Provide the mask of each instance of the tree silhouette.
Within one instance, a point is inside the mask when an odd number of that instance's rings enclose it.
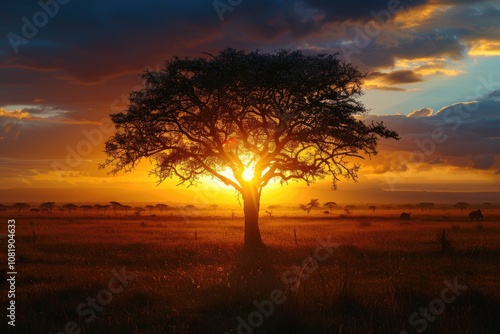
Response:
[[[145,208],[150,211],[151,214],[152,210],[156,207],[152,205],[146,205]]]
[[[111,201],[110,204],[113,209],[114,214],[116,215],[116,210],[119,209],[124,209],[125,207],[125,206],[117,202],[113,201]]]
[[[78,208],[78,206],[72,203],[70,203],[63,205],[62,208],[67,210],[70,213]]]
[[[344,207],[344,211],[347,213],[345,214],[351,214],[352,212],[356,207],[355,205],[347,205]]]
[[[145,209],[141,207],[135,207],[133,208],[135,215],[135,216],[139,217],[141,213],[141,212],[145,211]]]
[[[166,210],[170,207],[168,205],[164,204],[157,204],[156,203],[155,208],[159,209],[161,213],[165,210]]]
[[[311,209],[319,207],[319,199],[312,199],[306,204],[301,204],[300,207],[302,210],[307,211],[307,214],[309,214]]]
[[[469,207],[469,203],[463,202],[459,202],[455,204],[454,207],[458,208],[462,211],[468,207]]]
[[[46,210],[51,214],[52,214],[52,210],[55,208],[55,202],[45,202],[41,204],[40,207],[42,210]]]
[[[331,202],[327,202],[322,206],[327,207],[328,207],[330,211],[334,209],[336,206],[337,208],[337,203],[335,202],[329,201]]]
[[[494,208],[494,207],[493,203],[489,202],[484,202],[483,205],[484,208]]]
[[[372,205],[371,207],[370,205],[368,209],[371,210],[373,211],[371,212],[375,212],[376,210],[376,206]]]
[[[128,205],[124,205],[123,204],[122,209],[125,210],[125,214],[129,213],[128,212],[128,209],[129,211],[132,207]]]
[[[422,211],[426,210],[426,209],[430,211],[431,209],[435,207],[435,204],[430,202],[421,202],[417,204],[417,208],[418,206],[421,210]]]
[[[86,213],[94,208],[93,207],[92,205],[81,205],[80,208],[84,211],[82,212]]]
[[[26,210],[30,208],[30,205],[26,203],[20,202],[13,204],[12,207],[13,208],[18,210],[18,212],[20,212]]]
[[[330,176],[335,190],[340,175],[356,181],[360,165],[348,163],[348,158],[375,155],[379,138],[399,138],[396,132],[388,130],[382,123],[366,124],[359,118],[368,111],[357,98],[362,94],[361,86],[364,75],[355,67],[338,59],[336,55],[305,55],[300,51],[282,50],[275,54],[226,49],[215,55],[207,55],[203,58],[175,58],[166,62],[163,70],[156,72],[146,71],[142,76],[146,87],[130,94],[128,110],[111,115],[117,131],[106,143],[105,150],[108,158],[100,167],[112,166],[110,173],[134,170],[141,158],[149,158],[156,163],[152,172],[160,183],[169,177],[178,177],[181,184],[194,185],[204,176],[212,177],[232,187],[242,195],[245,220],[245,246],[260,246],[262,242],[258,221],[262,189],[273,180],[286,183],[290,180],[302,180],[309,184],[315,180]]]

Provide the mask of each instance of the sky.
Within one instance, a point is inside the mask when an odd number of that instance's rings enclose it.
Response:
[[[3,2],[0,14],[0,183],[1,199],[16,201],[29,194],[30,200],[48,201],[52,198],[91,201],[98,193],[138,201],[193,201],[203,187],[210,196],[208,201],[234,201],[234,192],[208,180],[197,190],[175,187],[177,180],[168,180],[159,186],[147,171],[149,166],[147,160],[133,173],[111,176],[96,167],[104,160],[103,143],[114,132],[108,114],[126,109],[128,93],[142,85],[139,74],[146,69],[160,70],[163,62],[175,56],[202,56],[204,52],[213,53],[228,47],[250,51],[258,49],[269,52],[285,49],[299,49],[308,54],[337,53],[341,60],[352,63],[366,74],[362,101],[369,110],[366,121],[380,121],[400,134],[401,141],[380,141],[378,155],[363,161],[358,183],[341,181],[338,191],[328,194],[332,180],[320,181],[308,188],[301,184],[289,184],[284,191],[279,185],[271,185],[265,201],[301,201],[319,194],[326,200],[341,200],[350,193],[349,200],[370,201],[371,190],[397,191],[500,192],[500,5],[499,1],[445,0],[355,0],[345,3],[323,0],[251,0],[131,1],[24,0]]]

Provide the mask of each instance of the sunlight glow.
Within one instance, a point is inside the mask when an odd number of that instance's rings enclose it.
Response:
[[[242,176],[245,181],[249,181],[253,179],[254,175],[254,169],[250,167],[251,168],[245,168],[244,172],[243,172]]]

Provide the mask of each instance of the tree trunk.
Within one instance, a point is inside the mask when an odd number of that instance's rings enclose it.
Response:
[[[245,248],[254,248],[262,246],[262,241],[260,231],[258,224],[260,203],[260,193],[256,187],[250,182],[245,184],[243,189],[244,213],[245,217],[245,221],[244,244]]]

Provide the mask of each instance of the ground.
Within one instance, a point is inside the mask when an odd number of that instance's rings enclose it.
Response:
[[[260,225],[265,249],[252,253],[243,251],[243,221],[241,213],[233,219],[230,211],[206,210],[142,213],[142,218],[121,213],[71,213],[37,214],[10,212],[1,213],[1,231],[7,231],[7,219],[16,219],[16,330],[11,333],[347,333],[415,333],[500,333],[500,210],[483,210],[485,222],[470,222],[466,212],[452,210],[414,211],[410,222],[399,223],[399,210],[355,210],[350,216],[339,210],[326,214],[316,211],[308,215],[300,211],[281,210],[272,216],[262,215]],[[2,238],[1,275],[6,276],[6,239]],[[0,325],[0,333],[10,329],[4,319]],[[2,291],[2,305],[6,303],[6,292]],[[445,247],[441,241],[445,230]]]

